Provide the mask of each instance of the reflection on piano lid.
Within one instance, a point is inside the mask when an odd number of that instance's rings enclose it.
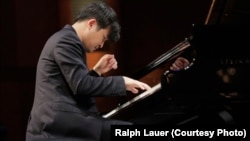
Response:
[[[186,38],[181,42],[179,43],[169,50],[151,62],[145,67],[138,72],[132,76],[131,77],[135,79],[139,79],[143,76],[147,74],[161,65],[166,62],[174,58],[183,52],[187,50],[188,47],[189,49],[191,45],[190,42],[191,38]]]

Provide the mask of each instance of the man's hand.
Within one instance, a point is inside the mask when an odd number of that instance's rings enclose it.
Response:
[[[136,94],[140,91],[138,89],[144,90],[148,90],[152,88],[151,87],[145,83],[141,82],[137,80],[135,80],[131,78],[125,76],[123,77],[124,79],[126,90],[130,91],[135,94]]]
[[[115,55],[109,54],[104,54],[106,55],[102,56],[95,66],[94,65],[93,70],[97,72],[100,75],[104,74],[105,73],[106,73],[112,69],[117,69],[118,65],[117,67],[117,62],[114,56]]]

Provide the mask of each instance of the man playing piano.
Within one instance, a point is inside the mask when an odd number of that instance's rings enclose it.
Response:
[[[110,125],[115,124],[133,124],[129,122],[103,118],[99,115],[95,104],[94,97],[99,96],[122,96],[126,95],[126,90],[136,94],[141,90],[149,90],[150,86],[137,80],[124,76],[112,76],[102,77],[102,74],[117,68],[117,62],[114,55],[110,54],[104,55],[90,71],[86,63],[86,53],[102,48],[106,40],[116,41],[119,39],[120,27],[115,12],[103,2],[94,2],[83,7],[79,15],[73,25],[67,25],[50,37],[46,43],[41,53],[37,67],[35,94],[33,105],[27,127],[26,137],[26,141],[40,141],[44,140],[63,141],[90,141],[109,140]],[[173,64],[173,69],[178,69],[187,63],[184,59],[180,59]]]

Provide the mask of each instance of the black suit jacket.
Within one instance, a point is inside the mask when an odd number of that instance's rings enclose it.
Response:
[[[66,25],[65,27],[50,37],[46,43],[42,51],[37,65],[36,82],[34,101],[27,128],[26,137],[26,141],[40,140],[45,139],[53,139],[63,141],[96,141],[100,139],[102,123],[98,116],[93,116],[97,111],[93,96],[122,96],[126,94],[125,84],[123,78],[119,76],[100,77],[93,71],[90,72],[86,64],[86,52],[74,29],[73,29],[71,25]]]

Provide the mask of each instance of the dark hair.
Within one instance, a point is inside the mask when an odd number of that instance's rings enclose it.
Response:
[[[102,29],[106,29],[104,28],[110,27],[110,31],[108,37],[108,39],[115,42],[119,40],[120,36],[120,26],[118,22],[117,16],[114,10],[102,1],[94,1],[96,2],[92,2],[82,7],[82,8],[79,14],[76,18],[74,22],[82,21],[93,18],[96,19],[98,26]]]

